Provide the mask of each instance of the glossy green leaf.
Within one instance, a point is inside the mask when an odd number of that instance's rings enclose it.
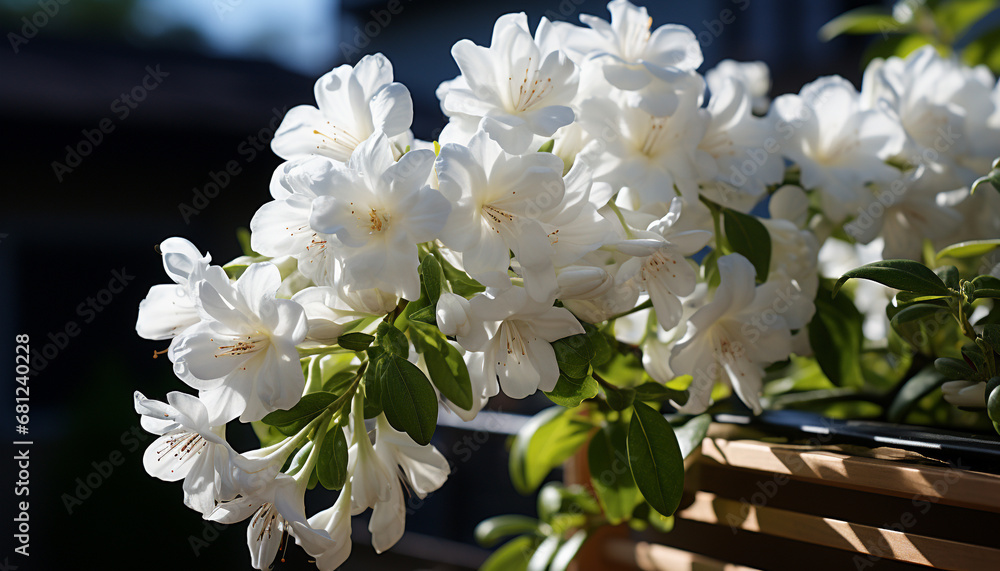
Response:
[[[288,410],[277,410],[268,414],[262,419],[264,423],[275,427],[283,433],[289,435],[295,435],[307,424],[324,411],[338,399],[338,395],[322,391],[303,395],[298,403]]]
[[[854,278],[871,280],[896,289],[920,294],[950,296],[951,292],[937,274],[922,264],[911,260],[899,259],[892,259],[873,262],[846,272],[836,283],[833,290],[833,296],[837,293],[846,281]]]
[[[1000,324],[988,324],[984,326],[981,336],[984,342],[996,353],[1000,354]]]
[[[684,472],[683,457],[672,427],[669,423],[659,412],[640,402],[636,402],[633,406],[634,413],[630,422],[627,437],[627,445],[629,464],[635,482],[640,492],[653,509],[664,515],[672,515],[678,507],[682,495]]]
[[[359,332],[351,332],[340,336],[337,341],[337,342],[342,348],[354,351],[364,351],[374,342],[375,337],[371,335]]]
[[[615,410],[621,411],[626,409],[632,405],[635,399],[636,392],[634,389],[614,386],[609,383],[601,384],[608,406]]]
[[[419,322],[436,325],[436,310],[435,306],[426,306],[413,312],[408,315],[408,320],[411,322]]]
[[[409,354],[409,343],[404,333],[384,320],[378,327],[376,333],[376,342],[386,353],[396,355],[406,359]]]
[[[348,446],[344,432],[340,426],[336,425],[328,431],[324,438],[320,449],[317,470],[319,481],[325,488],[332,490],[342,490],[347,477],[348,463]]]
[[[549,571],[565,571],[573,560],[577,555],[588,537],[587,530],[579,530],[570,537],[558,550],[552,560],[549,567]]]
[[[570,378],[581,379],[589,375],[591,363],[595,356],[596,352],[590,337],[584,333],[565,337],[551,343],[554,350],[561,373]]]
[[[722,210],[725,234],[733,251],[742,255],[750,261],[756,270],[756,278],[758,283],[766,282],[769,271],[772,247],[770,235],[767,229],[756,217],[726,208]]]
[[[647,382],[635,387],[635,400],[646,401],[655,401],[660,402],[671,401],[682,406],[686,403],[689,397],[689,392],[686,390],[678,390],[667,387],[656,382]]]
[[[972,26],[981,20],[1000,5],[997,0],[954,0],[949,2],[943,2],[934,9],[934,17],[940,27],[953,38],[958,39]]]
[[[463,409],[471,410],[473,403],[473,397],[471,380],[465,361],[456,348],[449,343],[441,332],[435,327],[424,323],[411,321],[411,335],[418,350],[423,356],[432,383],[446,398]]]
[[[561,373],[555,387],[552,391],[544,393],[553,403],[569,408],[574,408],[580,405],[583,400],[596,397],[599,390],[599,386],[597,382],[593,377],[589,376],[579,379],[570,378]]]
[[[526,571],[546,571],[549,565],[563,541],[561,537],[557,535],[553,535],[548,537],[542,541],[533,554],[526,567]]]
[[[423,445],[429,444],[437,423],[438,410],[436,393],[424,373],[415,365],[399,355],[391,354],[383,357],[379,368],[380,380],[382,387],[382,407],[387,420],[395,429],[406,433],[417,443]]]
[[[502,539],[509,536],[520,535],[538,531],[539,523],[537,519],[521,515],[501,515],[484,520],[477,525],[474,531],[474,536],[477,543],[484,547],[489,548],[495,545]]]
[[[916,303],[904,307],[896,312],[890,320],[892,325],[898,330],[900,325],[914,321],[935,318],[940,315],[950,315],[950,311],[946,308],[939,305],[924,303]]]
[[[629,466],[627,451],[627,429],[623,424],[614,423],[607,425],[595,433],[590,442],[587,455],[591,484],[605,515],[611,524],[617,525],[629,517],[641,497],[632,476]]]
[[[465,273],[457,269],[445,260],[440,254],[434,255],[438,260],[444,273],[445,277],[451,286],[451,291],[458,295],[465,297],[469,297],[476,293],[485,291],[485,287],[475,280],[471,278]]]
[[[934,367],[940,374],[948,379],[957,380],[971,380],[976,373],[964,360],[949,358],[939,358],[934,361]]]
[[[424,293],[432,307],[436,305],[443,288],[445,277],[443,270],[440,263],[434,255],[425,255],[420,263],[420,274]]]
[[[580,448],[587,440],[594,426],[578,419],[574,411],[557,406],[543,410],[523,425],[514,438],[509,458],[509,470],[512,483],[517,491],[526,495],[534,492],[553,468],[561,464]]]
[[[838,16],[821,27],[818,34],[821,41],[828,41],[843,34],[879,34],[902,31],[903,26],[893,18],[891,14],[883,7],[867,6],[851,10]]]
[[[971,280],[973,291],[974,299],[989,298],[1000,298],[1000,278],[990,275],[982,275]]]
[[[1000,239],[993,239],[989,240],[984,240],[968,241],[954,244],[944,248],[936,254],[936,259],[940,260],[945,257],[964,258],[976,257],[987,253],[1000,246]]]
[[[478,571],[526,571],[528,562],[538,546],[538,540],[533,536],[521,536],[510,541],[495,551],[480,567]]]
[[[864,384],[864,378],[860,364],[860,359],[864,338],[862,330],[864,318],[847,296],[831,297],[830,291],[824,287],[820,287],[815,301],[816,311],[808,327],[809,340],[816,360],[825,375],[836,385],[859,387]]]

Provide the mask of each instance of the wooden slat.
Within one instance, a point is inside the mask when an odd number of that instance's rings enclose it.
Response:
[[[911,534],[769,507],[756,507],[736,501],[722,498],[706,492],[697,492],[693,503],[678,513],[678,517],[705,523],[727,526],[855,552],[865,555],[952,570],[996,569],[1000,558],[1000,549],[990,548]]]
[[[920,497],[928,501],[1000,513],[1000,475],[989,474],[947,467],[914,465],[856,456],[830,451],[813,450],[748,440],[733,441],[716,438],[705,439],[701,450],[704,456],[722,464],[734,467],[789,475],[799,479],[822,482],[823,484],[908,498]]]
[[[637,542],[626,540],[615,540],[608,542],[605,548],[608,559],[635,568],[645,571],[758,571],[752,568],[728,563],[701,555],[662,545],[643,542]]]

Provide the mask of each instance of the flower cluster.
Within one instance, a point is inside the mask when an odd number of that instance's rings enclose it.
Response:
[[[553,343],[597,334],[640,356],[647,375],[662,384],[690,376],[681,412],[704,412],[717,385],[727,386],[757,413],[766,366],[811,352],[806,328],[815,313],[820,245],[841,225],[861,244],[881,238],[886,256],[920,256],[920,236],[942,241],[997,234],[1000,206],[994,193],[969,194],[968,186],[1000,151],[1000,96],[993,77],[926,49],[870,65],[860,93],[842,77],[825,77],[769,103],[767,66],[727,60],[701,75],[702,54],[694,33],[677,24],[652,28],[647,11],[624,0],[612,0],[609,20],[581,15],[582,26],[542,19],[533,34],[523,13],[499,17],[488,48],[463,39],[451,49],[461,74],[436,91],[449,124],[434,143],[412,137],[412,99],[382,54],[338,67],[315,82],[315,104],[289,110],[271,145],[284,162],[270,181],[271,200],[250,221],[252,251],[222,268],[181,237],[159,245],[171,284],[154,286],[140,306],[137,332],[144,338],[170,341],[168,355],[178,378],[197,394],[170,393],[165,403],[134,395],[145,428],[160,436],[146,452],[145,467],[155,478],[184,481],[184,502],[208,519],[229,523],[249,519],[248,542],[254,567],[267,569],[285,535],[291,535],[323,570],[336,568],[351,554],[350,518],[372,507],[369,526],[376,551],[388,550],[402,535],[405,523],[404,488],[421,498],[444,484],[449,463],[430,443],[440,405],[469,420],[501,391],[513,399],[556,390],[565,366]],[[239,453],[226,442],[225,425],[234,420],[255,424],[264,448]],[[317,481],[341,494],[331,507],[310,516],[304,511],[304,491]],[[608,390],[623,382],[588,370]]]

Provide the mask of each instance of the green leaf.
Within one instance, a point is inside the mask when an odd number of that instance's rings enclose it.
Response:
[[[899,391],[888,410],[887,417],[890,422],[903,422],[906,416],[919,401],[946,381],[946,378],[933,367],[926,367],[907,381]]]
[[[966,344],[961,349],[961,353],[964,359],[978,372],[982,372],[987,370],[987,362],[986,357],[978,346],[974,344]]]
[[[596,327],[588,323],[583,323],[586,334],[590,339],[591,343],[594,348],[595,355],[591,361],[591,365],[596,368],[605,364],[613,357],[614,353],[608,341],[608,337],[604,334]]]
[[[674,430],[683,457],[686,458],[694,451],[700,448],[703,440],[707,434],[710,425],[712,421],[711,415],[707,414],[702,414],[691,419],[684,424]]]
[[[557,406],[546,409],[537,414],[522,426],[513,441],[509,458],[509,470],[512,483],[517,491],[525,495],[535,491],[552,469],[561,464],[586,442],[594,426],[578,419],[574,411]]]
[[[386,353],[400,356],[405,359],[409,354],[409,343],[404,333],[391,324],[384,320],[378,327],[376,333],[376,342]]]
[[[554,139],[549,139],[539,147],[538,152],[546,152],[550,153],[553,151],[555,142]]]
[[[245,227],[240,227],[236,229],[237,240],[244,256],[259,258],[263,256],[252,249],[251,244],[251,233],[249,229]]]
[[[678,390],[667,387],[656,382],[647,382],[635,387],[635,399],[641,401],[654,401],[658,402],[671,401],[682,406],[686,403],[689,397],[689,392],[686,390]]]
[[[934,360],[934,367],[940,374],[949,379],[956,380],[971,380],[976,373],[964,360],[943,357]]]
[[[436,257],[429,255],[425,255],[420,264],[420,273],[424,292],[432,307],[436,305],[441,293],[445,278],[442,268]]]
[[[502,515],[489,518],[479,523],[474,530],[474,536],[477,543],[484,547],[489,548],[496,544],[505,537],[530,533],[538,531],[539,523],[537,519],[521,515]]]
[[[359,332],[353,332],[342,335],[338,338],[337,342],[342,348],[354,351],[364,351],[374,342],[375,338],[374,336]]]
[[[633,406],[634,413],[630,422],[627,437],[627,445],[629,464],[635,483],[643,496],[653,509],[664,515],[672,515],[679,505],[683,489],[684,467],[680,448],[672,427],[669,423],[659,412],[640,402],[636,402]]]
[[[868,279],[899,290],[922,294],[948,296],[952,294],[942,280],[931,270],[922,264],[911,260],[896,259],[873,262],[846,272],[836,283],[833,290],[834,297],[846,281],[853,278]]]
[[[725,234],[733,250],[748,259],[756,269],[756,278],[758,283],[765,283],[768,277],[772,247],[770,234],[764,225],[755,217],[727,208],[723,208],[723,217]]]
[[[436,325],[436,308],[432,304],[431,306],[427,306],[417,310],[407,316],[410,322],[418,322]]]
[[[319,481],[325,488],[332,490],[338,490],[342,489],[346,480],[348,467],[348,446],[344,432],[340,426],[336,425],[328,431],[324,438],[320,449],[317,470]]]
[[[295,435],[307,424],[324,411],[339,398],[337,394],[321,391],[303,395],[298,403],[288,410],[276,410],[266,415],[262,420],[266,424],[273,426],[286,435]]]
[[[432,383],[446,398],[464,410],[471,410],[473,403],[473,397],[471,379],[465,362],[458,350],[449,343],[436,327],[424,323],[411,321],[411,334],[418,351],[422,353]]]
[[[1000,239],[992,239],[990,240],[984,240],[968,241],[955,244],[946,247],[936,254],[936,259],[939,260],[946,257],[961,258],[965,258],[976,257],[987,253],[1000,246]]]
[[[997,8],[1000,3],[996,0],[960,0],[943,3],[934,10],[934,16],[939,26],[954,39],[959,39],[971,27],[981,20],[988,14]]]
[[[627,428],[621,424],[614,423],[607,425],[595,433],[590,442],[587,455],[591,484],[606,517],[612,525],[617,525],[629,517],[641,498],[629,468],[627,449]]]
[[[605,383],[601,385],[604,390],[607,403],[614,410],[620,411],[626,409],[634,403],[636,393],[635,390],[630,388],[618,387],[609,383]]]
[[[526,571],[545,571],[548,567],[552,559],[562,543],[562,538],[556,534],[548,537],[538,546],[527,565]]]
[[[941,279],[947,287],[955,290],[959,289],[959,274],[958,269],[954,266],[947,266],[934,271]]]
[[[587,530],[579,530],[570,537],[557,551],[550,564],[549,571],[565,571],[576,556],[584,543],[588,537]]]
[[[825,42],[844,34],[876,34],[895,33],[904,29],[903,25],[896,21],[884,7],[866,6],[843,13],[821,27],[818,34],[820,39]]]
[[[996,353],[1000,354],[1000,324],[988,324],[983,327],[983,330],[981,336],[984,342]]]
[[[995,429],[1000,430],[1000,377],[994,377],[987,383],[987,410],[988,416],[994,424]]]
[[[438,410],[436,393],[425,375],[417,366],[397,354],[388,354],[381,359],[380,370],[382,390],[382,405],[386,418],[394,429],[407,433],[416,443],[423,445],[429,444],[437,423]]]
[[[830,297],[830,291],[823,287],[819,287],[815,301],[816,311],[812,320],[808,325],[808,335],[816,360],[824,374],[836,385],[860,387],[864,384],[864,378],[860,364],[860,359],[864,337],[862,330],[864,318],[847,296]]]
[[[439,254],[434,254],[438,260],[444,273],[445,277],[451,286],[451,291],[458,295],[465,297],[469,297],[476,293],[485,291],[485,287],[465,273],[457,269],[449,263]]]
[[[480,567],[478,571],[526,571],[528,562],[538,546],[538,542],[535,537],[526,535],[513,539],[494,552]]]
[[[991,275],[981,275],[970,281],[973,287],[973,295],[974,299],[991,298],[1000,298],[1000,279]]]
[[[565,376],[576,379],[582,379],[588,375],[590,371],[591,362],[597,354],[589,336],[585,334],[579,334],[565,337],[551,343],[555,353],[560,370]]]
[[[893,327],[899,330],[900,325],[918,320],[922,320],[936,316],[943,312],[947,315],[950,313],[948,309],[938,305],[923,303],[916,303],[904,307],[896,312],[890,320]]]
[[[596,380],[589,375],[581,379],[576,379],[568,377],[564,374],[560,374],[557,384],[553,390],[544,394],[555,404],[569,408],[574,408],[580,405],[583,400],[590,398],[594,398],[598,394],[599,386]]]

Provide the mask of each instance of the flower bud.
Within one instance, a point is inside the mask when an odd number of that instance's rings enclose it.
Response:
[[[607,292],[614,283],[614,279],[602,268],[591,266],[569,266],[557,271],[558,299],[593,299]]]
[[[442,333],[449,336],[463,336],[468,334],[471,329],[469,319],[470,305],[468,300],[458,295],[448,292],[442,292],[436,307],[436,315],[438,326]]]
[[[944,399],[952,405],[973,408],[984,408],[986,405],[986,383],[981,382],[963,381],[950,381],[943,384],[942,389]]]
[[[802,229],[805,225],[808,213],[809,201],[805,193],[800,187],[792,185],[783,185],[772,196],[768,206],[771,218],[789,220]]]
[[[666,241],[646,238],[640,238],[620,241],[609,245],[608,248],[615,250],[624,254],[636,257],[643,257],[651,255],[664,247]]]

